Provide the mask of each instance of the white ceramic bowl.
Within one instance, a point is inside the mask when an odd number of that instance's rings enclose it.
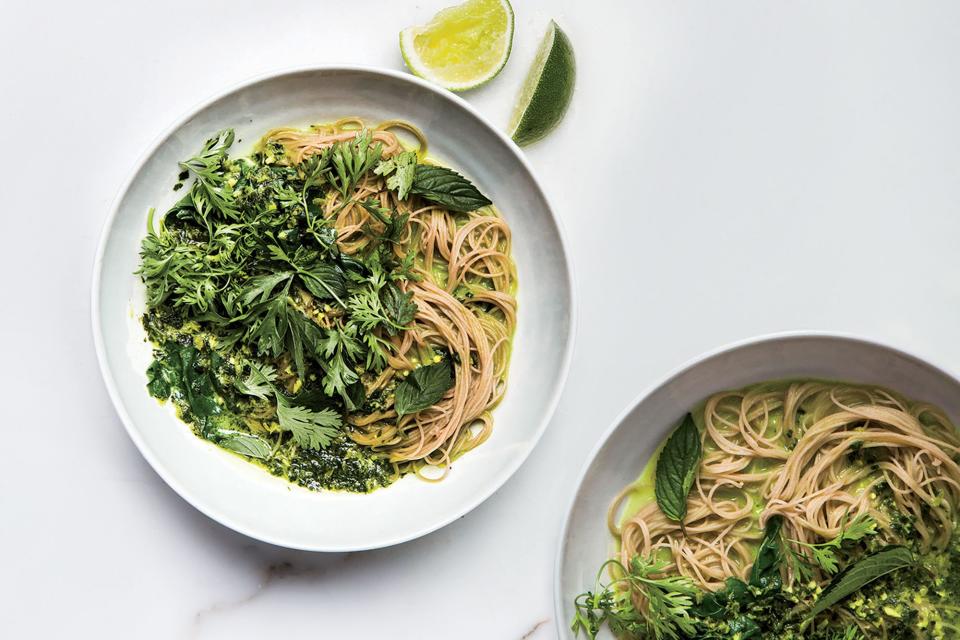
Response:
[[[308,550],[343,551],[387,546],[424,535],[467,513],[498,489],[529,455],[552,415],[569,366],[575,322],[573,280],[562,233],[545,196],[518,148],[463,100],[414,77],[401,73],[363,68],[338,67],[301,69],[267,75],[240,85],[207,102],[163,135],[144,157],[118,199],[106,225],[95,264],[93,287],[93,329],[100,366],[110,395],[130,435],[146,459],[173,489],[205,514],[242,533],[278,545]],[[145,367],[151,355],[136,317],[142,304],[142,283],[134,276],[148,208],[165,211],[178,196],[171,190],[178,172],[177,162],[192,155],[217,130],[232,126],[238,135],[234,152],[245,152],[269,128],[331,121],[350,114],[372,121],[400,118],[419,125],[429,138],[431,155],[468,176],[494,201],[513,230],[513,249],[519,277],[518,322],[506,397],[494,413],[495,425],[491,439],[456,462],[446,480],[433,484],[409,476],[369,495],[309,491],[290,484],[194,436],[186,425],[146,393]]]
[[[896,390],[911,398],[930,402],[942,407],[956,424],[960,418],[960,382],[956,377],[918,357],[889,346],[853,337],[818,333],[793,333],[758,338],[726,347],[697,358],[671,374],[661,383],[641,395],[614,423],[593,452],[584,470],[567,514],[558,552],[555,579],[555,608],[560,638],[574,639],[567,623],[573,618],[572,600],[576,595],[593,586],[598,569],[615,548],[606,525],[606,514],[611,501],[623,487],[637,478],[657,446],[690,408],[713,393],[770,380],[809,377],[876,384]],[[614,637],[605,628],[603,638]]]

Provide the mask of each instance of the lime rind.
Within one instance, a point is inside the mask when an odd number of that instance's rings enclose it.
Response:
[[[505,33],[499,38],[503,43],[500,57],[487,69],[468,79],[460,81],[452,81],[426,63],[418,53],[415,41],[417,37],[441,26],[445,20],[455,12],[466,7],[477,0],[473,0],[469,2],[441,10],[425,25],[409,27],[399,33],[399,43],[402,57],[409,70],[415,75],[455,92],[465,91],[476,88],[487,83],[501,72],[510,56],[514,32],[514,13],[509,0],[496,0],[503,12],[506,19]]]
[[[576,63],[571,42],[555,21],[551,21],[520,93],[509,128],[511,137],[518,145],[523,146],[541,139],[556,127],[565,115],[571,101],[576,77]]]

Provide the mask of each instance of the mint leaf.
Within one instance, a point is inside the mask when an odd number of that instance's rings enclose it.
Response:
[[[864,557],[837,575],[824,590],[808,614],[808,619],[812,618],[878,578],[897,570],[911,565],[914,560],[913,555],[907,548],[893,545],[885,548],[871,555]]]
[[[411,193],[457,212],[469,212],[492,203],[489,199],[482,195],[476,187],[468,180],[455,171],[444,167],[419,164],[415,168],[415,173]]]
[[[313,449],[322,449],[329,445],[334,438],[339,435],[342,422],[339,414],[331,409],[324,409],[317,411],[313,411],[305,407],[293,405],[284,396],[277,394],[277,415],[281,428],[292,433],[296,442],[303,447]]]
[[[316,263],[304,268],[299,274],[304,285],[313,296],[319,299],[334,299],[339,302],[347,293],[346,280],[342,270],[335,265],[323,263]]]
[[[700,434],[693,420],[692,415],[688,413],[680,425],[668,439],[657,461],[655,481],[655,491],[657,502],[662,512],[670,519],[682,523],[687,511],[687,496],[695,479],[702,452]]]
[[[382,289],[380,295],[384,310],[390,322],[387,328],[390,335],[396,335],[398,329],[403,329],[413,321],[418,308],[414,301],[412,292],[402,292],[398,286],[391,282]]]
[[[258,459],[266,459],[270,456],[271,448],[267,442],[260,438],[251,434],[238,431],[222,432],[223,437],[219,442],[220,446],[245,456]]]
[[[441,399],[444,395],[454,384],[454,377],[452,367],[449,360],[443,360],[439,363],[420,367],[414,370],[397,385],[395,395],[395,408],[400,416],[412,414],[432,406]]]

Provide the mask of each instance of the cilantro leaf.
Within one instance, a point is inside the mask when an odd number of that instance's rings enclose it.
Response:
[[[372,134],[366,129],[356,135],[355,140],[338,143],[333,146],[330,159],[333,169],[329,179],[332,185],[346,198],[363,175],[374,168],[381,158],[382,154],[382,144],[378,142],[371,147]]]
[[[358,322],[363,330],[368,332],[378,327],[382,327],[392,336],[407,328],[414,318],[418,308],[414,301],[412,292],[402,292],[396,284],[391,282],[377,286],[369,286],[359,290],[348,302],[348,308],[353,319]]]
[[[416,413],[437,403],[454,384],[453,370],[449,360],[445,359],[438,363],[426,366],[422,366],[415,369],[397,385],[395,393],[395,409],[400,416]]]
[[[807,543],[791,540],[795,544],[809,551],[815,564],[828,574],[835,574],[839,569],[839,561],[835,552],[841,549],[844,543],[858,541],[869,535],[877,534],[877,522],[871,515],[862,515],[847,524],[845,515],[840,533],[831,540],[821,543]]]
[[[374,170],[375,175],[388,176],[386,184],[388,188],[397,192],[398,199],[406,200],[413,185],[417,163],[417,154],[413,152],[403,152],[394,158],[380,162]]]

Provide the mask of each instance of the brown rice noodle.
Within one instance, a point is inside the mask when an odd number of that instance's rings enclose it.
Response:
[[[666,518],[654,500],[623,518],[623,506],[638,484],[627,486],[610,506],[607,524],[620,541],[619,559],[625,564],[635,555],[671,558],[671,571],[688,577],[707,591],[721,588],[727,577],[747,578],[766,520],[776,514],[783,517],[784,539],[815,543],[835,537],[848,520],[867,513],[876,518],[881,536],[895,542],[889,515],[875,503],[875,486],[885,480],[899,510],[916,517],[916,530],[924,548],[944,548],[950,540],[955,520],[955,505],[960,504],[960,467],[954,459],[960,445],[956,429],[939,409],[927,404],[915,403],[885,389],[816,381],[760,385],[743,390],[719,393],[709,398],[698,415],[704,454],[688,503],[683,534],[679,524]],[[859,447],[873,451],[876,463],[851,462],[848,454]],[[633,594],[639,608],[644,605],[639,594]]]
[[[349,198],[344,199],[333,189],[323,205],[324,216],[333,222],[341,250],[349,255],[363,250],[371,240],[368,229],[382,230],[382,226],[359,202],[374,197],[381,206],[409,216],[409,222],[394,250],[398,259],[416,251],[415,271],[421,280],[402,283],[401,289],[412,291],[418,310],[411,328],[390,340],[391,351],[385,371],[368,386],[368,391],[380,389],[416,367],[422,354],[435,346],[449,351],[455,365],[455,385],[440,402],[428,409],[398,418],[394,410],[349,417],[351,439],[385,454],[402,470],[421,471],[427,464],[440,467],[444,476],[452,459],[482,443],[492,432],[491,412],[504,394],[510,347],[516,321],[516,273],[511,257],[511,230],[492,205],[469,213],[456,213],[413,196],[401,202],[381,177],[369,174],[358,184]],[[351,118],[306,130],[276,129],[265,135],[265,141],[282,144],[290,160],[297,164],[337,142],[353,139],[364,127],[362,120]],[[403,129],[418,140],[420,162],[426,151],[426,139],[418,129],[402,121],[387,121],[371,129],[372,146],[380,143],[384,159],[405,151],[394,130]]]

